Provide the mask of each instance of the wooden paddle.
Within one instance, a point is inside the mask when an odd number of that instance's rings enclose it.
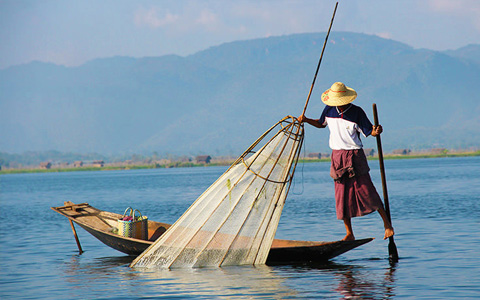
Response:
[[[391,225],[392,223],[390,213],[389,203],[388,196],[386,181],[384,162],[383,157],[383,153],[380,134],[376,136],[377,144],[379,161],[382,184],[385,207],[385,211],[389,221]],[[394,237],[392,235],[389,239],[388,249],[389,253],[389,259],[391,263],[395,263],[399,260],[397,248],[394,241]],[[374,120],[375,126],[378,126],[379,124],[376,104],[374,102],[373,107]]]

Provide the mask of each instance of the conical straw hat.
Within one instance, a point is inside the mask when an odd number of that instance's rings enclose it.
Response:
[[[331,88],[327,90],[322,94],[321,98],[324,103],[329,106],[340,106],[345,105],[353,101],[358,96],[355,90],[351,88],[346,86],[343,82],[335,82],[331,87]]]

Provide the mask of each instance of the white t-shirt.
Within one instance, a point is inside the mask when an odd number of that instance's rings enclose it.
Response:
[[[337,107],[326,106],[319,120],[320,123],[324,125],[328,125],[330,132],[329,145],[332,150],[346,150],[361,149],[363,146],[360,136],[360,132],[366,137],[371,134],[373,125],[369,120],[362,108],[361,107],[351,104],[344,110],[343,114]]]

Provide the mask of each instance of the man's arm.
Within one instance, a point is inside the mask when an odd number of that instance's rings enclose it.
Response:
[[[301,123],[305,122],[315,127],[320,128],[324,128],[327,126],[320,123],[319,119],[310,119],[306,117],[303,114],[296,119]]]

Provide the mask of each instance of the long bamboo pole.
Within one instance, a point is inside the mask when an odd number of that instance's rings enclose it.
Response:
[[[382,183],[383,193],[385,205],[385,211],[389,220],[390,224],[392,223],[391,219],[389,203],[385,171],[381,139],[380,135],[376,136],[378,152],[380,169]],[[389,259],[391,263],[397,263],[399,258],[397,248],[394,241],[394,237],[392,235],[389,239],[388,252],[389,250]],[[378,126],[379,124],[376,104],[374,102],[373,107],[374,120],[375,126]]]
[[[320,66],[323,56],[326,46],[327,42],[333,23],[337,8],[338,4],[338,2],[336,2],[336,3],[332,17],[328,31],[324,42],[321,54],[312,83],[309,92],[305,105],[303,110],[302,115],[305,114],[309,101],[310,97],[312,93],[313,89],[316,79]]]

